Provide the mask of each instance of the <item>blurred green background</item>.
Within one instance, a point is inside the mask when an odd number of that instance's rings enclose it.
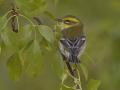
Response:
[[[85,51],[92,59],[96,64],[96,65],[93,64],[88,57],[84,54],[80,57],[82,62],[87,68],[89,72],[89,76],[88,80],[91,79],[96,79],[101,81],[101,84],[98,90],[120,90],[120,29],[120,0],[59,0],[59,1],[56,7],[55,8],[54,0],[44,0],[49,3],[48,4],[48,10],[53,13],[56,17],[60,18],[66,15],[71,14],[77,16],[83,22],[84,26],[84,31],[86,35],[87,39],[87,46]],[[8,57],[4,57],[0,58],[0,90],[59,90],[59,87],[60,81],[55,74],[52,68],[52,52],[49,52],[44,49],[45,53],[46,53],[44,59],[44,66],[42,71],[39,76],[35,78],[31,78],[25,74],[24,67],[23,68],[23,72],[21,78],[18,82],[14,82],[9,78],[8,73],[8,69],[6,65],[6,61]],[[4,0],[4,1],[0,6],[0,16],[3,16],[7,11],[11,9],[10,6],[10,0]],[[40,15],[42,16],[39,16],[44,23],[52,28],[53,28],[55,24],[50,18],[44,15]],[[80,69],[81,74],[82,84],[83,90],[85,90],[87,82],[89,81],[86,81],[81,70]],[[24,19],[20,19],[23,25],[27,23]],[[67,83],[71,84],[72,80],[71,79],[66,82]]]

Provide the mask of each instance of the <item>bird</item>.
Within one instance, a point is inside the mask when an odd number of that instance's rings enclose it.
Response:
[[[72,15],[68,15],[64,16],[65,17],[58,19],[60,18],[55,19],[59,22],[60,29],[61,27],[61,32],[63,36],[60,39],[58,45],[59,49],[64,60],[67,62],[78,64],[82,61],[79,58],[83,53],[85,49],[86,45],[86,37],[83,31],[84,24],[83,26],[83,24],[76,16]]]

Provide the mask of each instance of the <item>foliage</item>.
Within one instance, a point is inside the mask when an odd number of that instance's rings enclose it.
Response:
[[[32,17],[42,14],[46,9],[47,8],[47,3],[42,0],[32,0],[31,2],[30,0],[15,0],[17,7],[20,8],[21,11],[26,15]],[[27,8],[26,7],[27,7]],[[26,9],[25,8],[26,8]]]
[[[95,80],[91,79],[88,83],[86,90],[97,90],[97,89],[101,82],[99,80]]]
[[[59,49],[57,49],[54,54],[53,64],[53,68],[56,74],[60,79],[62,75],[64,70],[64,63],[61,55],[59,51],[57,50]]]
[[[7,65],[9,68],[9,74],[12,80],[14,81],[18,81],[21,75],[22,71],[22,66],[18,53],[16,53],[12,55],[7,61]]]
[[[80,73],[78,69],[76,70],[78,78],[72,76],[66,67],[63,60],[61,55],[57,48],[57,44],[59,40],[59,39],[62,35],[58,32],[53,32],[54,30],[47,26],[40,23],[41,22],[36,16],[43,14],[47,15],[48,16],[57,24],[55,27],[58,25],[55,20],[55,17],[51,12],[47,11],[47,2],[46,2],[43,0],[12,0],[14,1],[11,0],[11,10],[9,11],[4,15],[0,17],[0,58],[7,55],[7,53],[11,53],[11,55],[8,59],[7,61],[7,65],[9,69],[9,74],[10,78],[14,81],[18,81],[20,78],[22,73],[23,65],[25,68],[25,70],[28,76],[29,75],[30,77],[34,77],[38,76],[42,69],[44,60],[43,61],[43,57],[44,55],[41,47],[45,47],[48,51],[52,51],[53,47],[55,48],[53,56],[54,57],[53,62],[53,68],[56,74],[61,80],[62,81],[60,85],[61,90],[76,90],[78,86],[81,90],[82,90],[80,75]],[[98,86],[100,85],[100,81],[96,80],[90,80],[87,86],[87,90],[97,90]],[[72,78],[74,81],[74,85],[71,87],[64,84],[64,81],[66,81],[68,77]],[[80,66],[82,70],[86,80],[88,79],[88,72],[86,68],[83,64],[80,64]],[[21,27],[20,24],[21,23],[19,19],[21,17],[22,17],[30,22],[30,24],[28,24],[28,23]],[[39,25],[34,24],[29,18],[30,17],[35,17],[35,19],[38,23]],[[8,23],[11,19],[11,24],[12,28],[9,27]],[[55,0],[55,4],[56,6],[59,0]],[[9,14],[12,13],[12,14],[10,17]],[[0,2],[1,5],[2,1],[2,0]],[[19,11],[21,12],[23,13],[19,13]]]

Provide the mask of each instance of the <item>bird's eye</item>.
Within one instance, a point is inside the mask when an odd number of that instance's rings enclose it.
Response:
[[[65,20],[65,23],[70,23],[70,20]]]

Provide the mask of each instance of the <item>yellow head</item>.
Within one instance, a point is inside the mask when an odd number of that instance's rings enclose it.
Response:
[[[73,39],[77,37],[78,37],[83,34],[83,25],[81,21],[76,17],[72,15],[68,15],[66,16],[61,19],[55,19],[60,22],[60,26],[62,31],[62,34],[67,37]]]
[[[76,17],[72,15],[68,15],[66,16],[61,19],[55,19],[60,22],[60,27],[61,25],[62,30],[73,26],[79,25],[83,27],[83,25],[81,21]]]

